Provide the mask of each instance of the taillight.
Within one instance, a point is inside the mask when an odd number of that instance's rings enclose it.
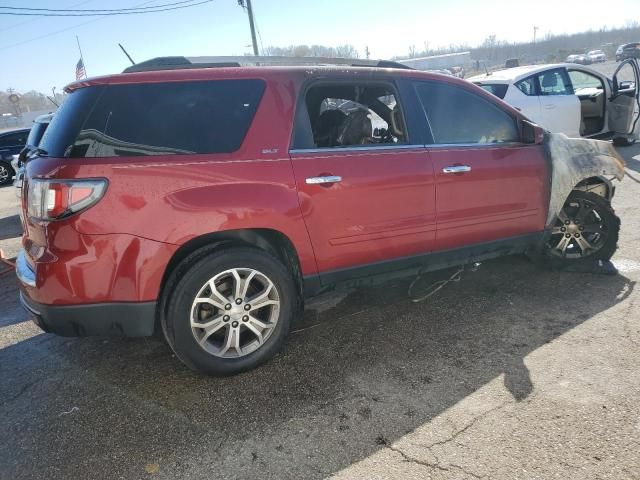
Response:
[[[107,186],[106,180],[51,180],[29,179],[27,197],[27,209],[29,217],[40,220],[54,220],[64,218],[92,206],[102,198]]]

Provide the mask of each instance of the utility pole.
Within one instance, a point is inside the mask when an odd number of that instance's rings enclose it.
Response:
[[[242,7],[247,9],[249,19],[252,41],[253,51],[255,56],[259,56],[258,46],[257,44],[255,27],[254,23],[254,19],[252,7],[251,0],[243,0],[238,0],[238,5]],[[245,1],[247,2],[245,7]]]

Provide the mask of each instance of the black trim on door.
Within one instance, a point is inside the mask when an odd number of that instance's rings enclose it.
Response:
[[[304,298],[310,298],[333,286],[354,287],[377,284],[393,278],[404,277],[421,272],[434,271],[479,261],[483,261],[503,256],[518,254],[540,246],[544,242],[545,231],[534,233],[443,251],[400,258],[340,269],[304,277]]]

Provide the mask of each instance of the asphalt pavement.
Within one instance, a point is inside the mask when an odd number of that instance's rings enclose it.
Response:
[[[620,272],[614,276],[549,272],[518,256],[483,263],[477,271],[464,271],[461,281],[452,283],[424,302],[412,304],[407,295],[410,279],[377,287],[324,295],[311,303],[278,357],[259,369],[231,378],[208,378],[185,369],[161,339],[64,338],[40,332],[17,303],[18,286],[12,274],[0,275],[0,479],[319,479],[333,475],[340,479],[640,479],[640,319],[636,283],[640,278],[640,223],[637,212],[640,195],[640,145],[619,149],[627,161],[627,178],[618,186],[614,207],[623,220],[619,248],[614,261]],[[0,189],[0,228],[16,220],[17,200],[11,187]],[[452,274],[447,270],[422,279],[418,289]],[[0,240],[0,248],[16,250],[17,240]]]

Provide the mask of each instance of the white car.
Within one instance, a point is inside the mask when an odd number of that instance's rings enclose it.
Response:
[[[587,53],[587,57],[591,60],[592,63],[602,63],[606,62],[606,54],[601,50],[592,50]]]
[[[564,133],[570,137],[612,136],[620,144],[633,142],[637,116],[633,114],[639,104],[638,91],[639,79],[635,70],[625,60],[618,68],[612,80],[587,66],[572,64],[532,65],[492,72],[467,79],[502,99],[520,111],[531,120],[552,132]],[[630,77],[636,81],[618,82],[617,76],[622,68],[631,72]]]

